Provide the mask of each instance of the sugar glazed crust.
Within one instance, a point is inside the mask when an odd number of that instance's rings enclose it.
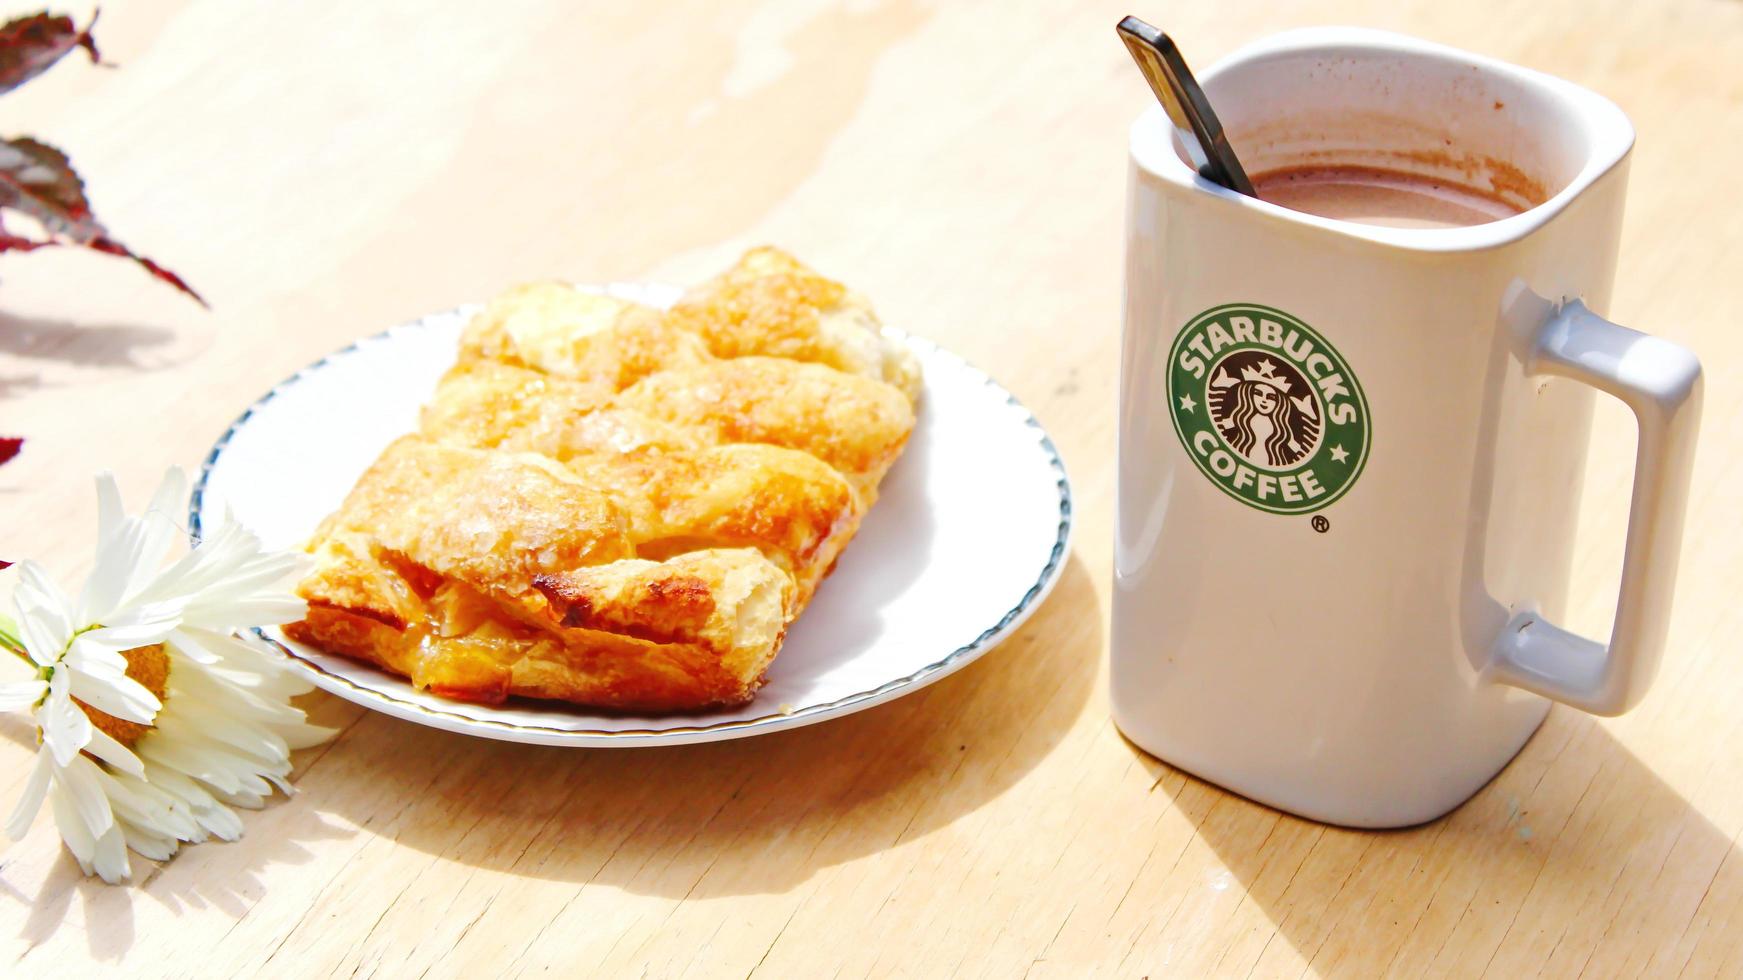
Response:
[[[522,695],[617,710],[675,712],[741,704],[753,698],[783,638],[853,535],[912,430],[921,383],[918,363],[904,347],[887,340],[866,301],[774,248],[759,248],[664,312],[550,282],[513,287],[480,312],[462,334],[456,363],[423,411],[420,430],[390,444],[306,546],[317,564],[299,587],[310,613],[285,631],[301,642],[381,666],[445,697],[488,703]]]

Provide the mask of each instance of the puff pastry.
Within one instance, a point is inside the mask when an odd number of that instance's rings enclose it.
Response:
[[[492,703],[520,695],[628,711],[677,711],[743,703],[753,697],[791,624],[851,539],[913,428],[921,375],[911,353],[886,339],[865,301],[778,250],[763,247],[663,312],[551,282],[515,287],[487,306],[464,330],[455,364],[422,414],[420,429],[389,446],[307,544],[316,566],[300,587],[310,613],[286,632],[300,641],[379,665],[443,696]]]

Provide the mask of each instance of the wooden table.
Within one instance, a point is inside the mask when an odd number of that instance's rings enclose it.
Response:
[[[186,274],[213,302],[207,315],[124,264],[77,253],[0,259],[0,430],[29,436],[24,456],[0,470],[0,557],[37,557],[67,579],[84,573],[95,528],[90,473],[112,467],[137,501],[170,462],[193,466],[233,415],[276,380],[353,337],[535,277],[697,279],[754,242],[778,242],[874,296],[886,321],[940,341],[991,372],[1037,411],[1065,454],[1079,501],[1076,549],[1050,602],[1000,651],[917,695],[829,724],[741,742],[634,752],[532,748],[453,736],[311,695],[310,713],[344,734],[300,757],[298,796],[249,815],[243,842],[194,846],[129,889],[82,880],[45,816],[0,858],[0,974],[34,977],[120,966],[128,975],[349,975],[1054,976],[1731,974],[1743,973],[1743,731],[1738,493],[1743,231],[1743,4],[1698,0],[1494,4],[1364,0],[1279,5],[863,2],[673,3],[659,16],[630,3],[245,4],[201,0],[106,9],[98,35],[117,72],[69,64],[6,100],[9,132],[37,132],[70,150],[117,235]],[[1105,687],[1125,126],[1148,98],[1111,29],[1120,13],[1159,17],[1201,64],[1265,32],[1308,23],[1358,23],[1403,30],[1557,73],[1616,98],[1640,128],[1613,315],[1701,351],[1709,374],[1706,420],[1670,653],[1652,696],[1628,717],[1602,721],[1560,708],[1497,781],[1448,819],[1401,833],[1353,833],[1282,816],[1176,772],[1125,743],[1109,722]],[[1602,405],[1582,505],[1573,626],[1601,633],[1614,596],[1632,447],[1622,410]],[[22,719],[0,719],[0,789],[9,808],[33,743]]]

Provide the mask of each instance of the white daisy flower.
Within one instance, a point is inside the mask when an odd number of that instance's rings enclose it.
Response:
[[[156,860],[167,859],[184,842],[240,837],[242,823],[231,807],[259,808],[275,787],[289,794],[290,750],[322,742],[333,733],[309,725],[287,699],[311,689],[289,671],[279,651],[235,631],[302,618],[306,605],[288,589],[305,572],[303,555],[263,552],[257,538],[230,518],[167,568],[162,563],[179,534],[174,518],[185,502],[186,484],[180,469],[171,469],[145,513],[127,516],[112,476],[98,476],[99,524],[95,567],[75,600],[62,591],[32,562],[19,562],[14,598],[18,622],[0,617],[0,644],[36,666],[35,678],[0,686],[0,710],[33,713],[41,743],[22,796],[5,827],[14,840],[23,837],[46,799],[63,840],[84,870],[113,884],[130,876],[129,849]]]

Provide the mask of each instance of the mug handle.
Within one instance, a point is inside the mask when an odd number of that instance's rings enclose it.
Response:
[[[1582,382],[1619,399],[1634,412],[1639,430],[1631,504],[1616,613],[1608,647],[1568,631],[1528,609],[1514,614],[1495,643],[1489,668],[1489,678],[1601,715],[1618,715],[1639,703],[1654,676],[1667,635],[1702,399],[1701,367],[1695,355],[1683,346],[1609,322],[1576,301],[1564,305],[1537,332],[1524,362],[1527,375],[1559,376]]]

